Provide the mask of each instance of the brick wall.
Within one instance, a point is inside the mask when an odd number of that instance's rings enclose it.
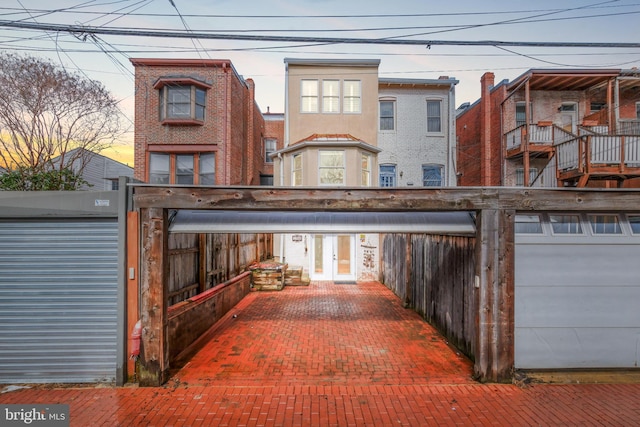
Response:
[[[260,111],[255,104],[253,85],[252,81],[245,82],[235,71],[228,60],[187,60],[131,59],[135,66],[135,134],[134,138],[135,158],[134,178],[146,181],[149,149],[151,144],[160,147],[167,152],[179,151],[190,152],[185,146],[193,146],[192,152],[199,152],[202,147],[216,152],[216,183],[220,185],[243,185],[260,183],[254,176],[259,176],[252,169],[253,156],[250,160],[246,155],[261,151],[260,129],[263,125]],[[171,78],[193,78],[211,85],[211,89],[207,91],[204,122],[200,125],[162,125],[159,116],[159,91],[153,87],[160,77]]]

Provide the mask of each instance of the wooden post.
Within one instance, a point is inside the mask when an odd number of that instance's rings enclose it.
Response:
[[[524,180],[523,181],[524,187],[530,187],[530,181],[529,177],[530,173],[530,159],[529,154],[530,130],[530,101],[530,84],[528,79],[525,86],[525,118],[526,116],[525,125],[526,133],[524,138],[522,142],[524,146],[523,149],[524,152],[523,157]]]
[[[168,265],[168,217],[166,209],[158,208],[146,208],[140,210],[140,218],[142,226],[142,238],[140,280],[141,292],[140,296],[142,329],[140,362],[139,371],[139,386],[160,386],[168,379],[169,355],[167,325],[167,281],[169,276]]]
[[[476,248],[477,257],[476,270],[476,344],[474,374],[479,381],[500,382],[511,382],[514,364],[514,231],[515,211],[487,209],[480,211],[477,231]]]

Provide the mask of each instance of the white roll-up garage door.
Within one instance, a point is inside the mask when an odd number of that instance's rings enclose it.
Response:
[[[521,369],[618,368],[636,368],[640,362],[640,215],[618,214],[558,214],[517,215],[516,223],[515,274],[515,367]]]
[[[117,315],[118,229],[117,218],[109,219],[21,220],[0,220],[0,383],[70,383],[114,381],[116,372],[116,327]]]

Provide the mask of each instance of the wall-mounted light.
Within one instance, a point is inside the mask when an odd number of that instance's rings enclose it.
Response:
[[[399,175],[401,179],[403,176],[403,171],[400,171]]]

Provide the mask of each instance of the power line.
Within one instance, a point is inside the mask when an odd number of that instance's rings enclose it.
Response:
[[[297,15],[245,15],[223,14],[181,14],[186,18],[201,18],[205,19],[218,18],[259,19],[271,20],[272,19],[317,19],[340,18],[357,18],[361,19],[370,18],[390,19],[397,18],[451,17],[494,15],[523,14],[533,13],[556,12],[566,11],[566,9],[555,9],[506,10],[494,11],[453,12],[449,13],[415,13],[383,14],[315,15],[311,14]],[[30,9],[34,13],[43,13],[47,14],[54,13],[94,14],[105,15],[139,16],[146,17],[174,17],[174,14],[162,13],[119,13],[118,11],[110,12],[81,11],[79,6],[70,8],[49,10],[45,9]],[[583,6],[584,9],[594,10],[599,9],[622,8],[632,7],[640,5],[640,3],[632,3],[630,4],[601,6]],[[0,7],[0,10],[9,11],[14,11],[19,14],[24,11],[22,8]],[[81,6],[84,8],[90,7],[88,6]],[[8,15],[11,13],[6,13],[2,15]]]
[[[234,40],[238,41],[316,43],[331,44],[359,44],[382,45],[408,45],[429,47],[434,46],[467,46],[520,47],[546,47],[555,48],[562,47],[585,48],[640,48],[640,43],[634,42],[554,42],[534,41],[530,42],[514,41],[483,40],[477,41],[451,40],[398,39],[378,38],[374,39],[362,38],[343,38],[296,36],[252,35],[194,32],[116,28],[102,28],[89,26],[45,23],[35,23],[0,20],[0,27],[5,27],[69,33],[81,37],[97,34],[108,35],[144,37],[177,38],[191,38],[221,40]]]

